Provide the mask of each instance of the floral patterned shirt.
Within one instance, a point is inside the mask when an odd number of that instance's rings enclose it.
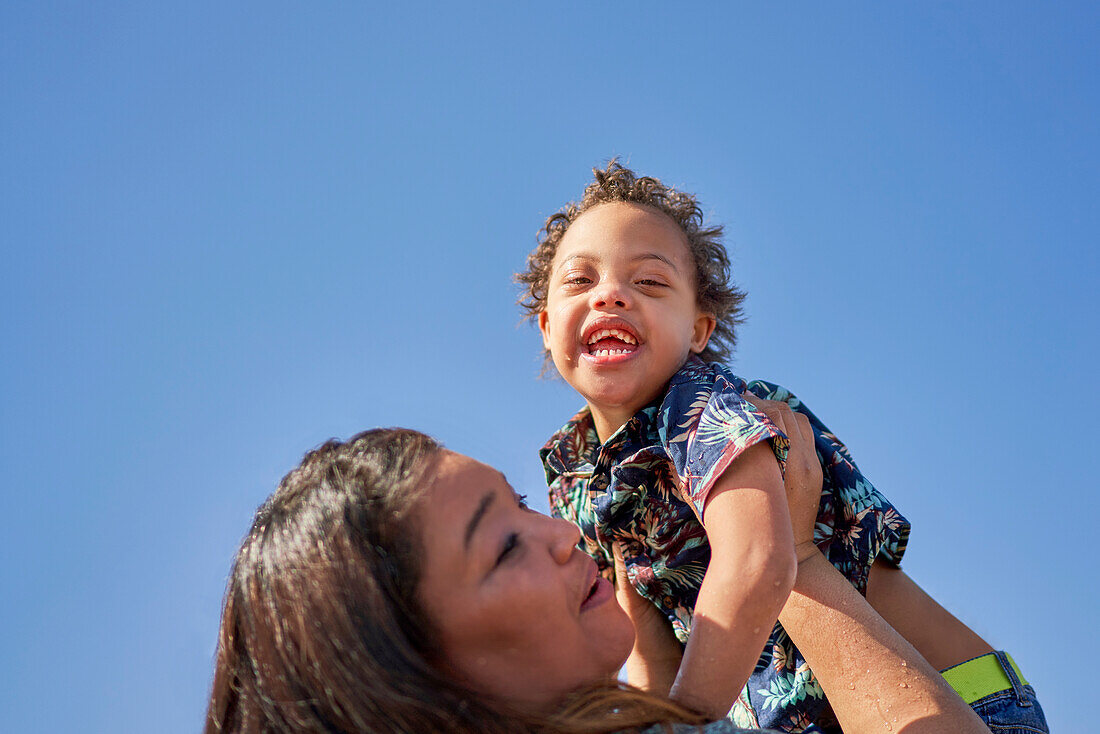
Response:
[[[727,719],[698,726],[683,724],[658,724],[645,728],[640,734],[767,734],[776,730],[747,729],[733,726]],[[805,730],[808,734],[819,731],[815,728]]]
[[[746,729],[732,725],[728,719],[705,724],[698,726],[686,724],[655,724],[643,730],[640,734],[767,734],[778,730]],[[803,731],[807,734],[820,734],[824,731],[814,726],[811,726]]]
[[[662,400],[641,410],[601,446],[588,408],[581,411],[550,439],[540,452],[547,475],[552,513],[576,523],[582,530],[581,545],[609,579],[614,573],[612,542],[620,541],[629,578],[638,591],[667,615],[680,642],[687,642],[698,591],[711,553],[701,518],[707,495],[721,475],[744,450],[767,439],[783,469],[789,444],[783,433],[741,396],[747,390],[762,398],[783,401],[810,419],[823,472],[823,491],[814,536],[819,549],[864,594],[871,564],[878,555],[895,564],[901,562],[909,532],[909,524],[860,473],[845,446],[790,392],[768,382],[747,383],[724,368],[692,357],[673,377]],[[737,726],[804,731],[826,707],[825,697],[813,674],[778,622],[747,684],[728,715]]]

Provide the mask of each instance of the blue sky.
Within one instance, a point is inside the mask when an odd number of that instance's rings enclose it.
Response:
[[[594,166],[612,157],[698,194],[710,219],[725,224],[737,282],[750,293],[734,369],[789,386],[847,443],[866,474],[914,523],[905,567],[928,591],[995,644],[1010,650],[1038,690],[1054,730],[1069,730],[1092,685],[1080,664],[1100,655],[1091,627],[1098,601],[1090,526],[1095,522],[1098,326],[1098,9],[1087,3],[845,3],[843,7],[630,3],[400,4],[9,2],[0,7],[0,216],[4,267],[0,269],[0,456],[6,531],[0,537],[0,718],[10,732],[192,732],[201,724],[210,679],[220,601],[232,555],[256,507],[308,447],[376,425],[414,426],[498,468],[544,508],[536,449],[580,404],[564,383],[537,379],[542,347],[535,329],[520,324],[512,282],[544,218],[580,192]]]

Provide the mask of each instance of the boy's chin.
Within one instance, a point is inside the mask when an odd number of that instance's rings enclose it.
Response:
[[[623,389],[624,385],[619,384],[613,389],[602,391],[591,391],[587,394],[581,393],[592,411],[606,415],[624,415],[633,416],[637,411],[647,406],[657,395],[651,396],[644,394],[639,390]]]

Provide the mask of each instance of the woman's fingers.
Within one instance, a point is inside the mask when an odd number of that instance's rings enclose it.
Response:
[[[621,579],[620,572],[625,573],[625,562],[622,553],[620,543],[616,541],[612,543],[612,548],[617,582],[620,577]]]
[[[615,587],[616,595],[621,606],[633,617],[638,605],[644,601],[629,580],[620,543],[617,541],[612,543],[615,571]]]
[[[806,457],[811,451],[816,459],[812,427],[808,418],[803,414],[794,412],[786,402],[761,399],[746,391],[742,396],[759,410],[788,437],[791,443],[791,452],[801,454]]]
[[[742,393],[742,398],[746,400],[756,407],[759,410],[764,411],[764,404],[770,401],[765,401],[759,398],[747,390]]]
[[[812,427],[809,418],[805,415],[801,413],[795,413],[795,418],[798,424],[800,434],[805,441],[812,446],[814,445],[814,437]]]
[[[746,390],[742,396],[767,416],[769,420],[779,428],[785,435],[789,435],[785,423],[785,417],[781,411],[780,406],[787,408],[789,413],[789,407],[784,403],[759,398]]]
[[[822,486],[822,470],[817,456],[812,428],[808,418],[804,415],[793,411],[787,403],[761,399],[746,392],[743,396],[761,411],[778,428],[788,437],[789,446],[784,480],[796,546],[812,548],[813,531],[819,506]]]

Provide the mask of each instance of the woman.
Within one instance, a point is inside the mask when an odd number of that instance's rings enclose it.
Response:
[[[627,584],[617,591],[596,574],[593,562],[575,548],[579,533],[573,525],[528,510],[500,473],[465,456],[448,452],[422,433],[382,428],[312,450],[260,509],[237,557],[226,594],[206,732],[606,732],[639,730],[652,723],[702,724],[701,718],[660,696],[623,686],[614,677],[629,655],[630,680],[663,695],[678,663],[679,647],[664,624]],[[796,585],[780,619],[812,665],[845,731],[984,732],[986,727],[914,650],[881,620],[810,542],[821,478],[807,430],[783,404],[763,406],[793,441],[786,479],[799,560]],[[703,726],[708,734],[735,731],[726,721]]]

